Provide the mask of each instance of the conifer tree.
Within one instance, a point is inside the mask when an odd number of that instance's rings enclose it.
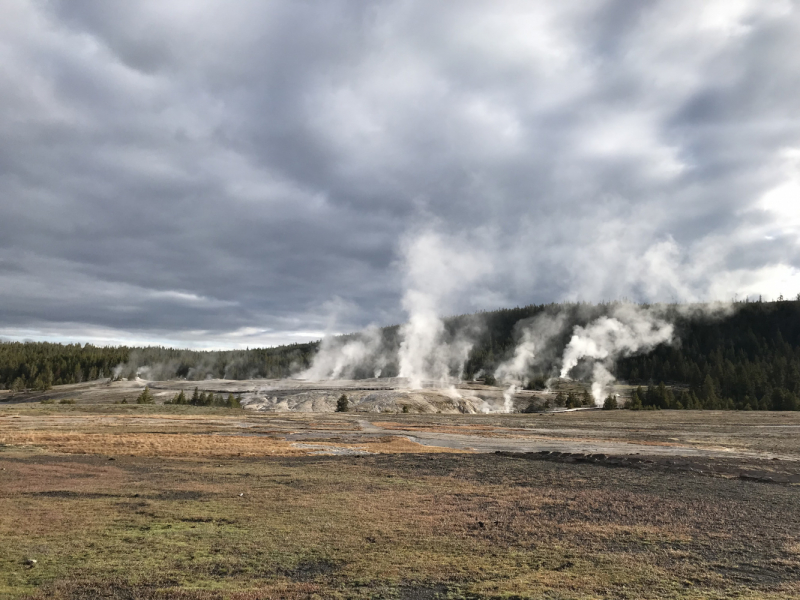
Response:
[[[139,396],[138,396],[136,400],[137,404],[154,404],[155,402],[154,398],[151,393],[148,386],[146,386]]]
[[[581,404],[584,406],[594,406],[594,401],[588,390],[584,388],[581,395]]]
[[[709,373],[705,378],[702,385],[700,397],[703,402],[705,408],[715,408],[718,400],[716,392],[716,387],[713,379]]]
[[[578,408],[581,404],[577,397],[572,391],[567,394],[566,407],[569,408]]]
[[[626,408],[633,410],[641,410],[643,406],[642,401],[638,393],[637,389],[633,389],[631,394],[631,398]]]

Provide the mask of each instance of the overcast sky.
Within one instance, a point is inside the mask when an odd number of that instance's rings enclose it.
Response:
[[[442,313],[574,299],[699,300],[800,294],[800,2],[794,1],[418,1],[0,0],[0,337],[103,343],[154,343],[205,348],[251,347],[318,338],[323,332],[402,322],[402,290],[420,271],[439,277],[456,258],[462,261]],[[408,264],[409,256],[433,264],[429,270]]]

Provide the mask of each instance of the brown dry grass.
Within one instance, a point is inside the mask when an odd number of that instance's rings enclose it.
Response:
[[[174,589],[174,581],[137,583],[121,578],[113,581],[61,581],[47,587],[43,590],[29,596],[29,600],[95,600],[100,599],[129,600],[163,600],[167,598],[174,600],[305,600],[311,598],[323,598],[321,585],[310,583],[282,583],[265,585],[254,591],[234,591]],[[171,590],[165,594],[165,588]]]
[[[248,600],[259,598],[436,598],[604,599],[800,598],[800,487],[707,477],[685,472],[649,471],[450,452],[418,445],[403,437],[359,435],[355,430],[362,415],[337,416],[160,414],[149,408],[138,416],[78,413],[66,409],[44,414],[7,411],[0,424],[0,484],[0,598]],[[379,452],[368,456],[306,456],[330,446]],[[455,429],[479,431],[499,425],[458,417],[451,422]],[[428,425],[448,427],[448,418],[433,415]],[[24,566],[27,556],[39,560],[35,569]],[[519,425],[520,419],[507,418],[500,424]],[[407,421],[378,422],[393,428]],[[426,427],[418,417],[407,423]]]
[[[28,432],[19,434],[7,433],[0,437],[0,443],[10,446],[33,446],[56,452],[80,454],[180,457],[264,456],[272,454],[301,456],[309,454],[308,450],[296,449],[287,441],[262,438],[182,434],[155,434],[125,433],[113,434],[70,432]]]
[[[12,447],[33,447],[55,452],[75,454],[85,454],[172,457],[223,457],[302,456],[319,453],[331,448],[362,450],[372,453],[389,454],[410,452],[417,453],[444,453],[465,451],[425,446],[402,437],[386,436],[379,438],[370,438],[358,443],[309,441],[301,443],[309,448],[295,446],[296,442],[266,437],[221,435],[122,433],[88,433],[78,432],[4,432],[0,438],[0,444]]]
[[[721,480],[709,480],[602,469],[592,465],[569,466],[482,455],[390,455],[355,458],[323,457],[240,458],[209,461],[122,457],[111,463],[97,456],[34,454],[7,450],[0,458],[5,485],[0,492],[0,536],[8,543],[0,553],[0,595],[19,596],[28,589],[34,598],[163,598],[210,600],[264,598],[433,598],[437,590],[454,598],[795,598],[800,592],[796,574],[800,568],[797,489]],[[20,563],[28,555],[40,559],[35,570],[25,570]]]
[[[184,406],[115,405],[32,405],[0,406],[0,438],[6,429],[17,431],[25,427],[35,430],[46,428],[102,433],[97,425],[130,432],[150,432],[154,427],[187,434],[192,426],[197,433],[231,431],[243,425],[261,433],[299,431],[359,432],[358,420],[372,419],[409,432],[424,430],[495,437],[546,438],[568,441],[573,440],[670,444],[707,449],[729,449],[734,451],[767,452],[786,457],[800,458],[800,413],[711,411],[591,411],[551,414],[513,415],[394,415],[390,418],[364,413],[311,414],[297,413],[262,413]]]

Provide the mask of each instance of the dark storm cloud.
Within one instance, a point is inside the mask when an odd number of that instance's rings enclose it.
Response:
[[[522,2],[435,4],[420,2],[109,2],[72,0],[5,5],[0,31],[0,330],[3,336],[147,341],[214,346],[253,345],[315,337],[322,331],[401,321],[402,266],[397,259],[404,240],[433,227],[446,241],[468,240],[490,265],[446,311],[575,298],[595,300],[626,296],[647,300],[729,298],[736,294],[795,295],[800,289],[800,126],[795,99],[800,96],[800,8],[796,2]]]

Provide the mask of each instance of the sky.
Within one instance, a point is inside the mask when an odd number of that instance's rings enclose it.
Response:
[[[534,303],[621,299],[658,302],[797,297],[800,283],[800,1],[584,0],[497,2],[193,0],[0,0],[0,338],[212,348],[242,348],[308,341],[329,333],[404,322],[411,293],[430,293],[439,314],[452,314]]]

